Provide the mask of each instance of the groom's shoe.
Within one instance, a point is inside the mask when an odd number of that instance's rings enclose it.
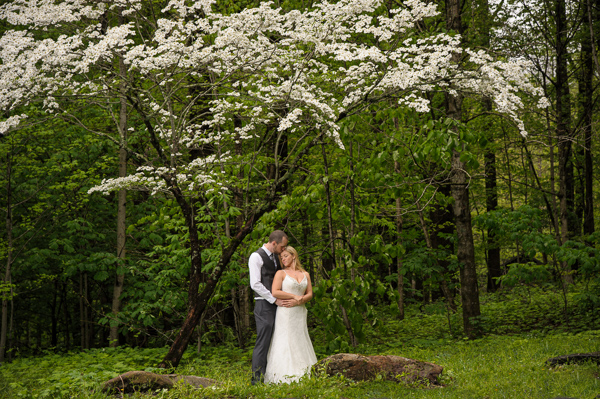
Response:
[[[264,377],[262,373],[258,372],[257,373],[253,373],[253,375],[251,381],[251,385],[255,386],[253,385],[261,384],[264,382],[263,377]]]

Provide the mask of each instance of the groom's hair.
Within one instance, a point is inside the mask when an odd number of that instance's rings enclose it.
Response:
[[[281,230],[275,230],[270,234],[268,243],[269,242],[273,242],[274,241],[279,244],[283,241],[283,238],[288,238],[286,234]]]

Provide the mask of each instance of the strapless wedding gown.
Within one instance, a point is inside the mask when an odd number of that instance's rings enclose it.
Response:
[[[277,307],[274,330],[267,358],[267,365],[264,379],[265,383],[288,383],[299,380],[302,376],[310,372],[311,366],[315,364],[317,360],[307,329],[307,308],[303,305],[291,307]],[[282,284],[282,291],[298,295],[304,295],[308,284],[307,276],[300,282],[286,274]]]

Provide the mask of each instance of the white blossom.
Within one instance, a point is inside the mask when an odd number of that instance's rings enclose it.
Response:
[[[9,131],[12,127],[18,126],[21,120],[27,118],[27,115],[23,114],[19,115],[14,115],[10,117],[4,121],[0,121],[0,135],[5,133]]]

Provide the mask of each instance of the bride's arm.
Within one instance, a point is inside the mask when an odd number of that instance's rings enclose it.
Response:
[[[304,272],[306,276],[308,284],[307,283],[307,288],[305,293],[301,298],[299,302],[299,304],[303,304],[308,302],[309,301],[313,298],[313,293],[311,281],[310,276],[308,272]]]
[[[275,298],[280,299],[291,299],[300,300],[301,296],[294,295],[288,292],[282,291],[282,283],[285,276],[285,271],[280,270],[275,274],[272,286],[272,294]]]

